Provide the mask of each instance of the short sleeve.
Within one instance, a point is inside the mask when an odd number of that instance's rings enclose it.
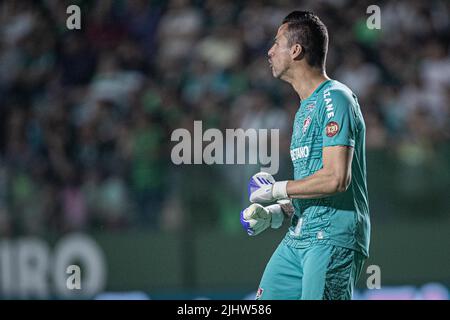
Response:
[[[356,132],[356,125],[354,111],[354,104],[356,103],[352,97],[340,90],[324,90],[324,112],[322,118],[323,147],[332,146],[340,146],[338,145],[354,147],[355,146]]]

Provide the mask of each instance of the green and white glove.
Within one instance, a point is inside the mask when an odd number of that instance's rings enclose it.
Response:
[[[251,237],[259,234],[265,230],[270,227],[276,229],[280,227],[283,223],[284,217],[283,211],[280,204],[276,204],[265,207],[257,203],[253,203],[248,207],[241,211],[240,218],[241,223],[243,227]]]
[[[252,176],[248,184],[248,193],[250,202],[254,203],[267,204],[275,202],[282,199],[288,199],[287,190],[286,190],[288,181],[282,181],[276,182],[272,175],[268,173],[264,172],[260,172]]]

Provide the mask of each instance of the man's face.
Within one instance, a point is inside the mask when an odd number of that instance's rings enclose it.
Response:
[[[289,69],[290,64],[292,60],[290,54],[290,48],[288,45],[288,40],[286,36],[287,32],[287,24],[282,24],[279,28],[272,47],[268,52],[268,59],[272,72],[273,76],[277,78],[282,78],[283,74]]]

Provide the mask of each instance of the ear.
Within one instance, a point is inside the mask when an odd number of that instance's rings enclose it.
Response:
[[[298,44],[293,45],[290,50],[290,54],[293,60],[300,60],[303,58],[304,54],[304,49],[301,45],[297,43]]]

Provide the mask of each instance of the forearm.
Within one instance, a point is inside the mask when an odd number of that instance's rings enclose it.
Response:
[[[322,169],[312,175],[303,179],[299,180],[292,180],[288,182],[287,187],[287,193],[290,198],[310,199],[321,198],[345,191],[348,184],[344,181],[335,175],[333,172]]]
[[[312,175],[303,179],[291,181],[293,180],[275,181],[270,174],[262,172],[255,174],[250,181],[249,188],[249,200],[253,203],[258,203],[263,204],[268,203],[272,203],[277,200],[292,198],[309,199],[314,199],[326,197],[346,191],[351,181],[351,167],[353,152],[353,148],[344,146],[323,147],[323,167]]]

